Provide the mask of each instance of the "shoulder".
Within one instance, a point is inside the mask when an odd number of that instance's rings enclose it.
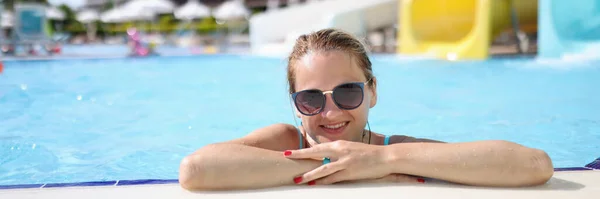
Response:
[[[267,131],[271,133],[277,133],[286,134],[293,133],[297,132],[297,128],[294,126],[290,124],[282,123],[276,123],[278,124],[274,124],[260,128],[254,131],[254,132]]]
[[[298,129],[294,126],[290,124],[280,123],[276,123],[278,124],[274,124],[257,129],[250,133],[248,136],[268,137],[279,138],[279,139],[284,138],[292,138],[297,139],[298,135]]]
[[[393,136],[389,136],[389,144],[406,143],[424,142],[435,143],[444,143],[444,142],[436,140],[424,138],[419,138],[410,136],[402,135],[391,135]]]
[[[234,140],[229,142],[240,144],[273,150],[283,150],[294,149],[298,148],[299,139],[300,139],[297,128],[293,125],[282,123],[278,123],[256,129],[245,136],[241,138]]]

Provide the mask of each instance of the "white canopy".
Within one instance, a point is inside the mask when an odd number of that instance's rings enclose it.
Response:
[[[59,9],[55,7],[50,7],[46,9],[46,17],[50,19],[61,20],[65,19],[65,14]]]
[[[245,6],[243,0],[228,0],[220,5],[213,11],[213,15],[216,19],[221,20],[229,20],[236,19],[245,18],[249,17],[250,13],[250,12]]]
[[[125,21],[124,15],[119,7],[116,7],[102,13],[100,17],[100,19],[102,22],[109,23],[117,23]]]
[[[122,6],[129,9],[134,8],[138,8],[142,10],[159,14],[171,13],[175,10],[175,5],[172,1],[168,0],[131,0],[133,1],[129,1]]]
[[[87,23],[95,21],[99,19],[99,15],[95,10],[87,9],[86,9],[79,12],[78,12],[76,16],[77,20],[83,23]]]
[[[13,27],[14,25],[14,16],[12,12],[8,10],[3,10],[1,13],[0,27],[5,28],[9,27]]]
[[[143,7],[137,7],[123,6],[120,10],[119,12],[123,21],[149,21],[153,20],[156,15],[156,12],[145,8]]]
[[[174,16],[177,18],[181,20],[190,20],[199,18],[208,17],[211,15],[210,8],[204,5],[197,0],[188,0],[188,2],[176,10],[175,9]]]

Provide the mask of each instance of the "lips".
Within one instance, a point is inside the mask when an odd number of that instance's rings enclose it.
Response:
[[[335,123],[324,125],[320,125],[320,128],[325,132],[329,134],[338,134],[342,133],[345,128],[347,127],[349,122],[338,122],[340,123]]]
[[[324,127],[332,129],[336,129],[346,125],[346,122],[340,122],[342,123],[327,125],[323,125]]]

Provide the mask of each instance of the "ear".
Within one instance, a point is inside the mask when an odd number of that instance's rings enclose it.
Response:
[[[371,93],[370,104],[370,108],[372,108],[376,105],[377,101],[377,80],[374,76],[371,81],[372,81],[372,86],[371,86],[366,90],[369,90]]]

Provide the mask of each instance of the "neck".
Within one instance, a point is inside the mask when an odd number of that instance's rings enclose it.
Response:
[[[360,137],[356,138],[353,140],[348,140],[350,141],[359,142],[367,144],[370,144],[371,136],[372,136],[370,131],[366,130],[363,129],[363,131],[360,135]],[[319,144],[321,144],[320,143],[317,138],[312,135],[308,133],[307,132],[302,125],[302,129],[304,136],[306,139],[308,146],[313,146]]]
[[[363,132],[361,142],[363,143],[370,144],[371,136],[371,132],[366,130],[363,130]]]

